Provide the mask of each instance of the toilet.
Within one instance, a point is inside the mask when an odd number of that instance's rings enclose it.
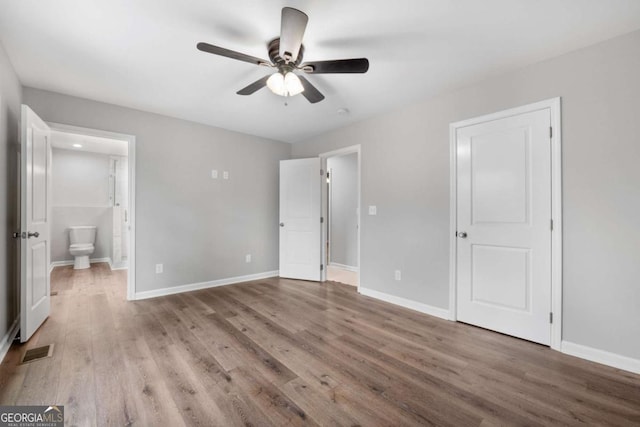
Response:
[[[75,258],[74,265],[74,269],[85,269],[90,268],[89,256],[94,253],[94,246],[96,234],[96,226],[73,226],[69,228],[69,238],[70,244],[69,251]]]

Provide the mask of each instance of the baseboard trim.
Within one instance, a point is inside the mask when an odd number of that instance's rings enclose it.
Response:
[[[18,316],[13,323],[5,335],[0,343],[0,363],[4,361],[4,359],[10,348],[18,332],[20,324],[20,317]]]
[[[640,360],[598,349],[567,341],[562,341],[561,346],[561,352],[573,356],[616,368],[635,373],[640,375]]]
[[[228,285],[262,279],[276,277],[279,275],[279,271],[271,271],[254,274],[234,277],[216,280],[212,281],[195,283],[149,291],[137,292],[134,296],[134,300],[139,300],[152,298],[187,292],[204,289]]]
[[[348,271],[355,272],[357,273],[359,270],[359,268],[354,266],[351,266],[333,262],[331,262],[330,261],[329,266],[331,266],[343,269]]]
[[[433,306],[396,296],[373,290],[361,287],[357,290],[360,294],[384,301],[393,304],[429,315],[447,320],[449,320],[449,310]]]
[[[74,260],[64,260],[62,261],[54,261],[50,263],[50,273],[55,267],[68,266],[72,265],[74,264]],[[104,258],[96,258],[90,259],[90,263],[108,263],[111,269],[113,269],[112,266],[112,262],[110,258],[106,257]]]

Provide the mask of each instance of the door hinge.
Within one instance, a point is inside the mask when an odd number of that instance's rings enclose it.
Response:
[[[554,313],[550,312],[549,317],[550,324],[554,323],[553,322],[553,314]]]
[[[320,171],[320,175],[323,176],[324,176],[324,170],[321,169]]]
[[[324,266],[322,263],[320,266],[320,270],[323,271],[324,270]]]
[[[549,127],[549,137],[552,138],[553,138],[553,128],[551,127]]]
[[[320,223],[324,223],[324,219],[322,216],[320,219]]]
[[[552,218],[550,221],[550,228],[552,232],[554,228],[554,223]]]

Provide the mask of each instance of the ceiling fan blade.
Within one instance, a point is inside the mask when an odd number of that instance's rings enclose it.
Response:
[[[302,42],[303,37],[308,21],[308,16],[304,13],[294,8],[286,7],[282,9],[281,24],[281,32],[279,46],[279,56],[289,62],[295,62],[298,56]]]
[[[316,103],[321,101],[325,98],[324,95],[303,76],[298,76],[304,88],[302,95],[311,103]]]
[[[242,89],[237,92],[238,95],[250,95],[257,91],[266,86],[266,83],[270,75],[268,75],[254,82]]]
[[[310,74],[344,73],[366,73],[369,68],[369,61],[365,58],[359,58],[355,59],[333,60],[324,61],[306,62],[300,66],[304,71]]]
[[[263,64],[270,65],[270,62],[262,59],[241,53],[206,43],[201,42],[197,44],[197,49],[201,50],[201,51],[230,58],[233,59],[259,65]]]

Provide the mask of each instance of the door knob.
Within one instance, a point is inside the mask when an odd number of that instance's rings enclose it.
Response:
[[[280,225],[280,227],[284,227],[285,224],[282,222],[278,225]]]
[[[33,237],[38,238],[39,236],[39,232],[31,233],[33,232],[28,232],[27,237],[29,238]]]
[[[466,238],[467,237],[467,233],[465,232],[458,232],[458,237],[462,238]]]

